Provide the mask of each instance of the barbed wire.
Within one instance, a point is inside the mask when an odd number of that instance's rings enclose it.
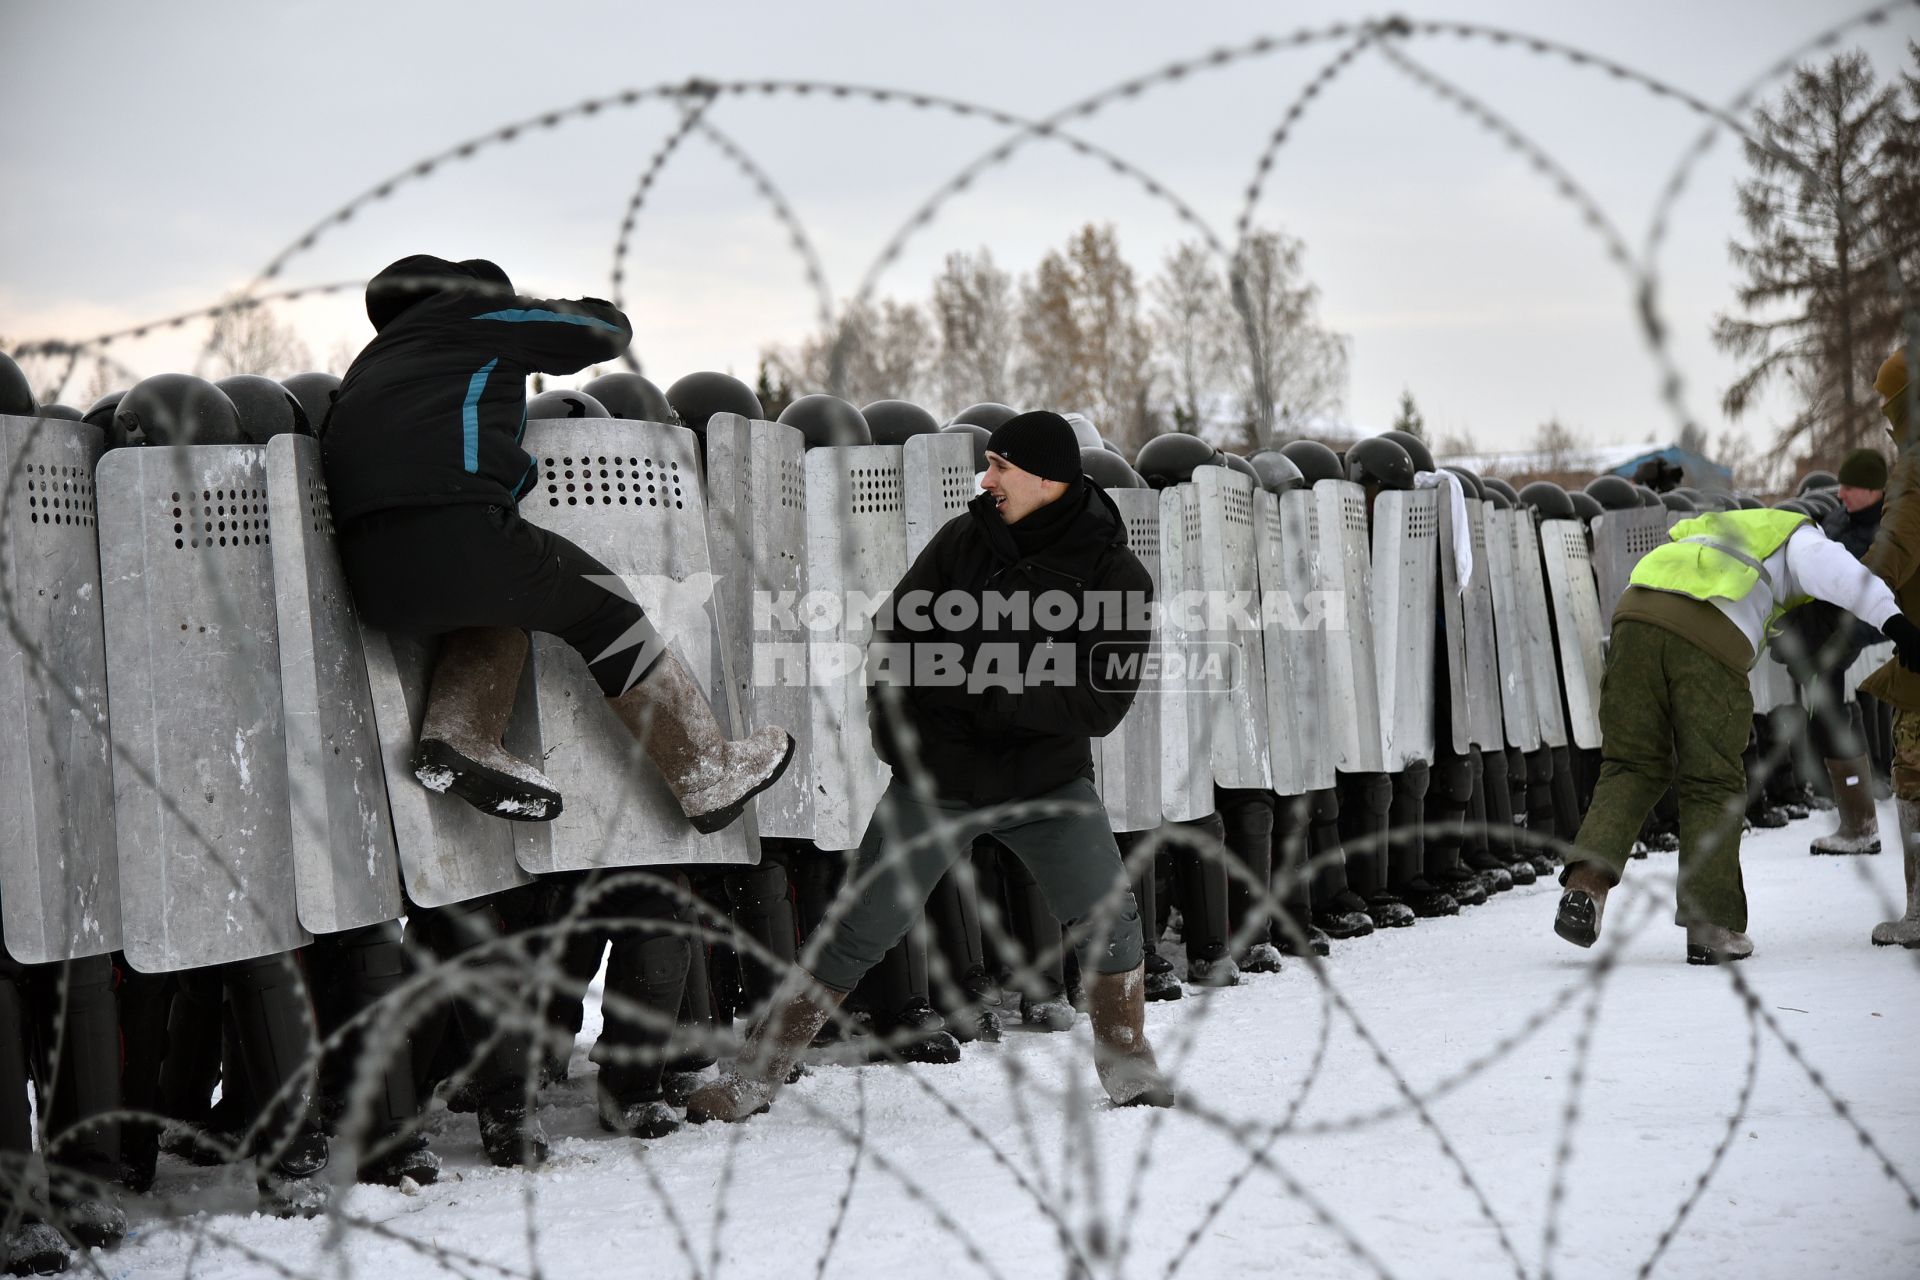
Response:
[[[1056,142],[1122,176],[1168,207],[1222,258],[1234,258],[1199,213],[1163,184],[1114,153],[1067,133],[1066,126],[1090,118],[1107,107],[1237,62],[1328,41],[1349,42],[1305,84],[1273,131],[1258,160],[1235,228],[1243,249],[1254,212],[1282,146],[1291,138],[1311,104],[1364,52],[1371,50],[1521,156],[1603,241],[1608,257],[1636,283],[1640,325],[1662,370],[1664,393],[1682,423],[1691,423],[1682,403],[1680,376],[1667,351],[1667,331],[1658,314],[1656,258],[1668,235],[1671,215],[1691,170],[1721,132],[1733,131],[1753,140],[1734,115],[1748,107],[1762,87],[1792,70],[1793,58],[1784,59],[1722,109],[1605,58],[1557,43],[1467,24],[1421,23],[1395,18],[1359,25],[1341,24],[1282,37],[1265,37],[1200,57],[1169,63],[1158,71],[1127,80],[1036,120],[995,108],[898,90],[805,81],[688,82],[627,91],[523,119],[427,157],[337,208],[273,258],[238,300],[70,343],[47,339],[22,349],[26,354],[68,356],[66,383],[84,352],[256,306],[361,288],[361,280],[258,293],[324,236],[403,186],[432,176],[485,150],[613,110],[661,100],[677,108],[681,116],[641,172],[616,238],[611,276],[617,301],[625,282],[625,262],[639,218],[666,167],[695,132],[711,143],[745,176],[785,232],[813,292],[823,330],[835,333],[832,380],[838,388],[852,337],[848,327],[832,325],[832,295],[812,240],[787,198],[745,149],[706,117],[722,97],[769,96],[821,97],[942,110],[963,118],[977,118],[1014,131],[932,193],[885,244],[869,267],[852,305],[865,303],[914,237],[933,223],[942,209],[976,185],[980,177],[1035,139]],[[1434,1115],[1433,1105],[1502,1062],[1584,997],[1586,1001],[1573,1038],[1573,1069],[1555,1148],[1538,1269],[1540,1276],[1551,1275],[1583,1112],[1581,1105],[1605,984],[1634,929],[1620,927],[1616,906],[1615,922],[1591,969],[1524,1017],[1518,1027],[1425,1090],[1414,1089],[1401,1060],[1365,1024],[1336,982],[1336,968],[1307,951],[1303,960],[1320,989],[1320,1028],[1306,1074],[1280,1121],[1261,1130],[1249,1130],[1244,1117],[1230,1116],[1186,1097],[1178,1111],[1150,1116],[1146,1141],[1135,1159],[1117,1232],[1103,1218],[1102,1148],[1084,1100],[1084,1075],[1068,1071],[1065,1086],[1053,1091],[1024,1069],[1014,1054],[1001,1053],[1017,1126],[1032,1169],[1024,1171],[960,1100],[918,1071],[908,1077],[937,1113],[954,1122],[962,1141],[981,1151],[1050,1225],[1063,1267],[1070,1275],[1092,1275],[1102,1262],[1115,1276],[1123,1273],[1150,1163],[1160,1134],[1191,1123],[1218,1135],[1244,1154],[1244,1164],[1227,1178],[1168,1261],[1165,1273],[1170,1278],[1198,1251],[1208,1231],[1256,1169],[1274,1178],[1288,1197],[1301,1203],[1356,1262],[1382,1276],[1390,1272],[1357,1229],[1337,1217],[1311,1188],[1271,1154],[1281,1139],[1350,1133],[1404,1119],[1435,1142],[1451,1173],[1466,1190],[1518,1276],[1532,1274],[1509,1237],[1507,1225]],[[1633,81],[1708,118],[1710,123],[1667,183],[1637,258],[1603,210],[1553,156],[1476,97],[1411,58],[1404,50],[1410,36],[1447,34],[1595,67],[1617,80]],[[699,947],[717,946],[773,969],[784,963],[751,934],[698,895],[662,876],[644,873],[632,881],[673,898],[693,919],[678,923],[647,917],[594,916],[591,904],[624,882],[615,875],[573,898],[557,920],[484,945],[451,960],[413,950],[414,973],[399,990],[364,1007],[327,1036],[313,1035],[314,1047],[298,1073],[259,1106],[259,1113],[235,1142],[188,1125],[181,1131],[189,1143],[201,1145],[251,1176],[265,1176],[294,1137],[291,1128],[255,1151],[279,1105],[296,1103],[319,1073],[324,1053],[347,1047],[350,1032],[410,1026],[429,1005],[467,999],[485,1010],[494,1032],[473,1061],[512,1032],[546,1033],[541,1007],[560,994],[566,978],[557,960],[568,938],[619,924],[684,936]],[[1903,1193],[1911,1210],[1920,1212],[1913,1185],[1797,1044],[1765,1009],[1737,965],[1726,970],[1749,1023],[1749,1046],[1744,1078],[1727,1128],[1638,1273],[1651,1274],[1682,1229],[1724,1161],[1754,1093],[1760,1062],[1760,1031],[1763,1026],[1883,1173]],[[814,1273],[825,1276],[853,1208],[863,1166],[867,1166],[932,1218],[941,1235],[957,1244],[968,1261],[988,1275],[1002,1274],[981,1243],[888,1153],[884,1135],[871,1130],[865,1067],[854,1071],[856,1118],[852,1127],[798,1090],[785,1101],[848,1146],[848,1166]],[[541,1275],[543,1246],[536,1179],[529,1176],[518,1185],[527,1270],[520,1271],[440,1243],[419,1241],[331,1204],[325,1210],[334,1264],[344,1276],[353,1268],[342,1242],[353,1232],[400,1244],[431,1264],[455,1274]],[[1336,1012],[1392,1083],[1396,1099],[1385,1107],[1303,1124],[1300,1117],[1329,1052]],[[727,1209],[747,1130],[734,1127],[724,1140],[704,1263],[671,1194],[640,1147],[640,1166],[692,1275],[719,1275],[728,1229],[739,1221]],[[615,1049],[615,1060],[665,1064],[691,1049],[739,1049],[738,1038],[683,1028],[659,1011],[609,990],[602,997],[604,1009],[666,1033],[663,1045]],[[1326,864],[1325,857],[1259,884],[1228,845],[1188,839],[1200,861],[1219,865],[1250,892],[1255,922],[1264,914],[1295,930],[1284,902],[1294,882]],[[981,902],[982,934],[1014,961],[1015,976],[1033,977],[1101,923],[1082,922],[1032,955],[994,902]],[[348,1158],[357,1155],[377,1081],[378,1052],[364,1051],[340,1128]],[[189,1272],[205,1249],[226,1249],[280,1276],[303,1274],[202,1219],[194,1222]],[[37,680],[47,680],[77,710],[84,704],[81,691],[61,683],[16,618],[17,606],[5,576],[0,578],[0,607]],[[1047,1178],[1040,1156],[1035,1102],[1064,1107],[1058,1178]],[[1169,1043],[1176,1076],[1196,1051],[1205,1013],[1234,999],[1215,992]],[[46,1171],[42,1161],[0,1162],[11,1217],[16,1206],[33,1202],[32,1180]],[[1906,3],[1880,6],[1830,29],[1802,47],[1802,52],[1831,47],[1852,26],[1882,22]],[[67,1136],[48,1129],[53,1090],[40,1097],[38,1142],[48,1155],[59,1153]],[[144,787],[165,798],[160,784],[116,744],[114,768],[129,767]],[[1525,844],[1566,854],[1572,849],[1546,832],[1505,832]],[[958,983],[938,948],[929,948],[930,981]],[[879,1049],[896,1054],[912,1036],[908,1029],[868,1037]],[[176,805],[170,812],[196,834],[230,875],[233,869]],[[1386,857],[1386,850],[1359,838],[1346,843],[1351,854]],[[52,1077],[65,1050],[63,1018],[52,1048]],[[129,1112],[114,1117],[127,1122],[165,1123],[159,1114]],[[162,1207],[169,1221],[181,1221],[190,1204],[165,1202]],[[7,499],[0,499],[0,559],[6,554]],[[1164,841],[1150,839],[1144,847],[1148,865],[1164,851]],[[21,479],[25,449],[8,478],[8,499]],[[67,1007],[67,969],[60,969],[57,1004]],[[526,1079],[525,1102],[537,1103],[538,1076]],[[1073,1209],[1084,1202],[1087,1217],[1084,1229],[1074,1227]],[[915,755],[903,771],[924,778],[923,764]],[[1763,769],[1784,765],[1785,744]],[[1254,924],[1242,923],[1235,940],[1244,942]],[[1664,880],[1634,888],[1651,896]],[[90,1256],[84,1264],[101,1275],[105,1273]],[[913,842],[895,841],[904,857]],[[609,848],[618,834],[617,828],[606,834]],[[831,911],[819,936],[836,920]],[[57,1206],[47,1203],[49,1215],[58,1219]],[[1044,817],[1046,806],[1027,806]],[[851,1031],[844,1015],[835,1020]]]

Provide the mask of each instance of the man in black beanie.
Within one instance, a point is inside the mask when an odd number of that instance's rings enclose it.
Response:
[[[869,662],[869,714],[877,752],[895,768],[842,894],[812,938],[790,985],[748,1040],[734,1069],[690,1098],[689,1118],[739,1120],[766,1108],[807,1045],[862,974],[904,935],[938,881],[981,835],[992,835],[1028,866],[1077,947],[1101,1083],[1116,1104],[1170,1105],[1173,1099],[1144,1034],[1143,930],[1106,812],[1094,785],[1090,740],[1116,729],[1134,700],[1150,630],[1151,577],[1128,547],[1125,523],[1102,487],[1081,472],[1078,442],[1064,417],[1043,411],[1018,414],[992,433],[982,494],[932,538],[877,617]]]

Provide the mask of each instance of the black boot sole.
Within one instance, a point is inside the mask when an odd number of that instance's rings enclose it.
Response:
[[[1598,911],[1590,894],[1579,890],[1570,890],[1563,894],[1554,921],[1554,931],[1563,939],[1583,948],[1592,948],[1598,937]]]
[[[783,775],[791,761],[796,748],[795,738],[788,732],[786,750],[779,763],[765,780],[732,804],[723,808],[689,818],[691,824],[700,834],[711,834],[729,826],[742,815],[747,804],[756,796],[774,785]]]
[[[410,766],[417,780],[430,790],[443,790],[428,785],[425,775],[443,772],[452,776],[443,793],[457,797],[487,815],[509,821],[546,822],[557,818],[562,810],[562,797],[556,792],[527,783],[473,761],[443,740],[425,739],[419,743]]]
[[[1689,944],[1686,953],[1686,961],[1689,965],[1710,966],[1741,962],[1751,958],[1750,955],[1735,956],[1710,950],[1710,949]]]

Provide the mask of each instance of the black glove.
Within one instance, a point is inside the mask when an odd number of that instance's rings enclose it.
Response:
[[[1881,629],[1884,636],[1896,645],[1896,658],[1902,668],[1913,673],[1920,674],[1920,627],[1902,614],[1896,614],[1884,623]]]

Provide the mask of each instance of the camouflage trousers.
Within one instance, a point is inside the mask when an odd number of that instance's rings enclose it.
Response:
[[[1895,796],[1901,800],[1920,801],[1920,713],[1895,709],[1892,718],[1892,785]]]

